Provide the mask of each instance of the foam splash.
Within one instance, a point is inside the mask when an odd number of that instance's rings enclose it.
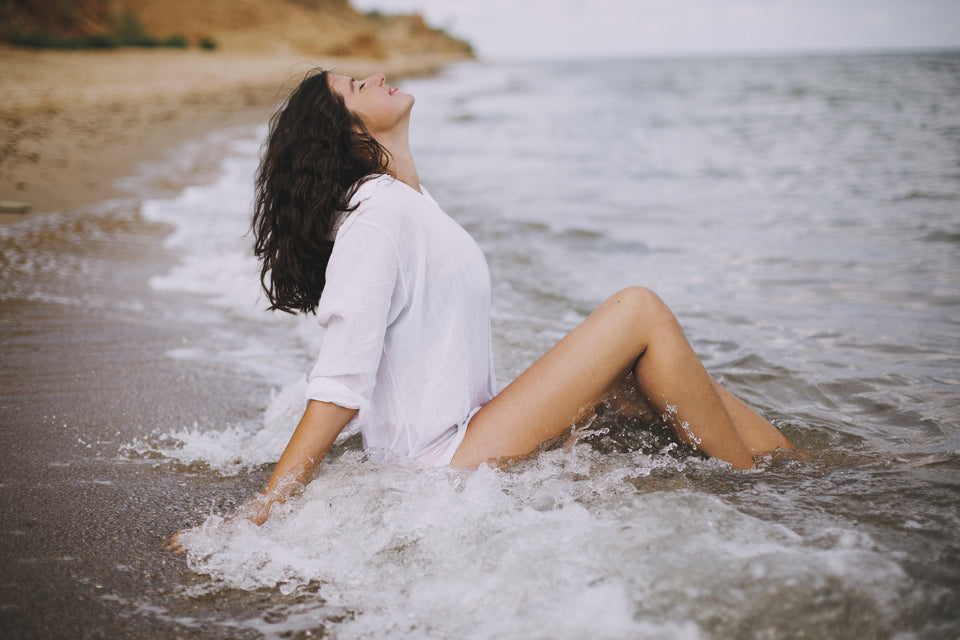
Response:
[[[130,457],[162,458],[187,466],[207,468],[219,475],[228,476],[237,475],[263,465],[275,463],[282,453],[302,412],[306,385],[305,378],[272,393],[260,425],[230,425],[223,429],[203,429],[197,424],[144,439],[136,439],[121,448],[121,454]]]
[[[810,598],[810,593],[830,589],[868,603],[872,615],[883,617],[908,581],[897,564],[882,555],[868,535],[852,533],[835,522],[835,536],[821,535],[814,540],[783,525],[748,515],[719,497],[691,490],[644,490],[643,479],[664,465],[677,466],[675,459],[634,454],[601,455],[581,444],[569,450],[554,450],[506,472],[485,467],[473,472],[437,470],[418,471],[400,462],[375,463],[352,451],[330,462],[298,498],[278,507],[262,528],[245,521],[226,523],[218,515],[182,537],[191,570],[212,577],[206,590],[276,588],[286,594],[318,588],[315,616],[303,614],[299,628],[334,627],[337,638],[634,637],[702,638],[722,630],[727,607],[743,616],[776,621],[791,597]],[[686,461],[708,471],[721,466],[713,461]],[[256,626],[264,634],[271,626],[258,618]]]
[[[688,421],[679,419],[677,405],[666,404],[666,412],[660,417],[666,423],[679,426],[679,430],[684,434],[685,440],[695,447],[699,447],[702,442],[702,438],[698,437],[693,431]]]

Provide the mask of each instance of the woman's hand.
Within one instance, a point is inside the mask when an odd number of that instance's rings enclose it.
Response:
[[[181,534],[191,530],[189,529],[184,529],[176,532],[171,538],[166,548],[168,550],[178,554],[182,554],[186,552],[186,548],[184,547],[180,538]]]
[[[309,483],[320,462],[339,434],[357,411],[329,403],[310,400],[306,410],[270,478],[265,491],[248,499],[230,516],[220,523],[218,527],[230,526],[239,519],[245,519],[259,526],[268,520],[271,506],[277,502],[284,502]],[[194,529],[185,529],[173,535],[166,549],[179,553],[187,551],[180,540],[181,534]]]
[[[232,514],[216,525],[216,529],[225,529],[228,533],[234,528],[238,520],[247,520],[259,526],[265,523],[269,516],[270,509],[275,502],[283,502],[282,497],[277,495],[257,494],[246,501]],[[166,549],[182,555],[186,550],[180,538],[183,533],[199,530],[200,526],[176,532],[171,538]]]
[[[241,518],[249,521],[259,526],[265,523],[269,516],[271,506],[276,502],[284,502],[283,498],[278,496],[273,496],[265,494],[258,494],[245,501],[227,521],[234,521]]]

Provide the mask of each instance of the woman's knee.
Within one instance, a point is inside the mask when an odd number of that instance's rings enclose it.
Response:
[[[640,286],[632,286],[619,291],[609,298],[605,304],[618,305],[623,305],[624,311],[637,320],[645,322],[667,320],[674,320],[673,315],[669,308],[657,294],[648,288]]]

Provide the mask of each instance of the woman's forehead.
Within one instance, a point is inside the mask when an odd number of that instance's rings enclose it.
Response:
[[[338,90],[338,92],[342,93],[349,88],[351,82],[353,82],[353,78],[347,76],[335,74],[328,74],[327,79],[328,85],[333,89]]]
[[[350,86],[350,84],[354,79],[346,76],[336,75],[331,73],[327,73],[327,86],[342,95]]]

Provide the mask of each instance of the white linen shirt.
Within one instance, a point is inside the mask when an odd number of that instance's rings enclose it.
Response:
[[[472,415],[495,394],[490,321],[490,275],[482,250],[463,228],[443,212],[425,189],[419,192],[389,176],[381,175],[362,183],[350,202],[358,208],[342,217],[326,272],[326,283],[315,315],[325,331],[318,358],[308,378],[307,398],[359,410],[352,422],[361,429],[365,449],[424,459],[426,465],[448,465]]]

